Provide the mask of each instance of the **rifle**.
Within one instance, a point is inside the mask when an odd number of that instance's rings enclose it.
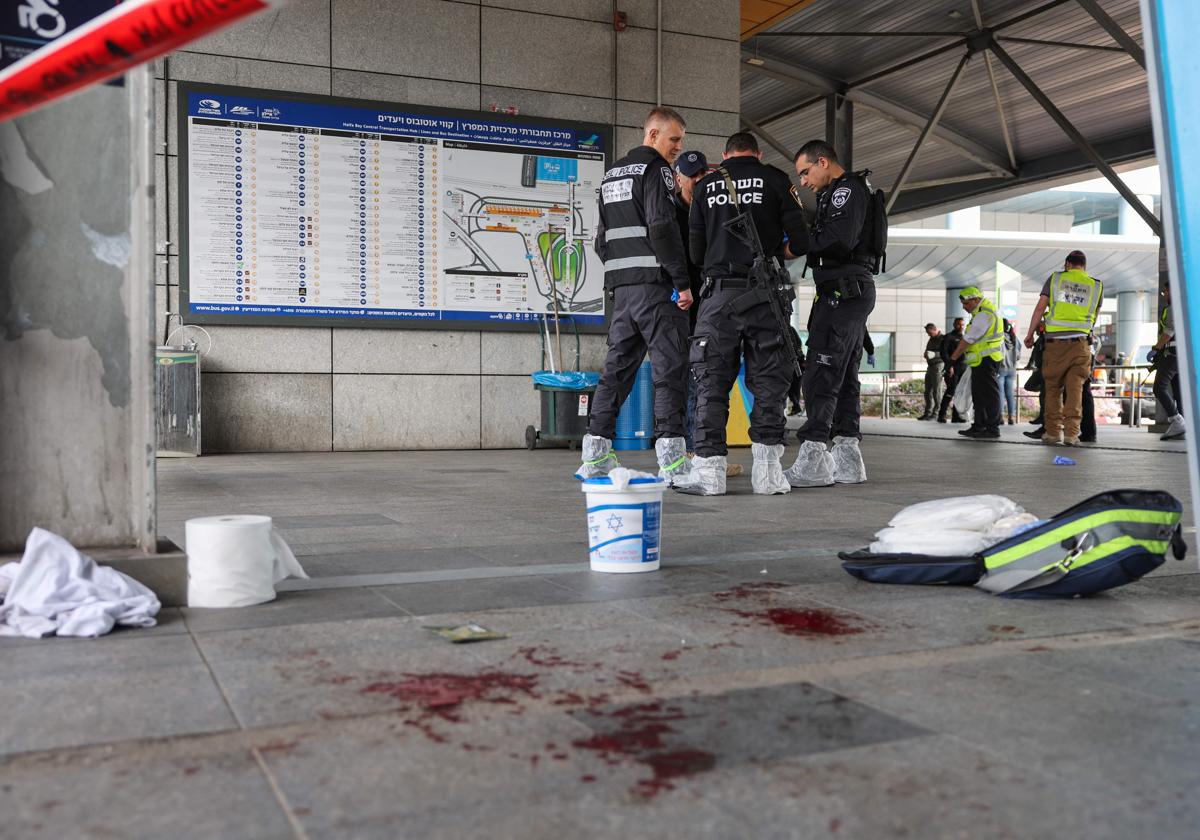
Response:
[[[736,217],[724,223],[725,229],[749,249],[754,258],[749,274],[751,288],[764,291],[781,338],[786,355],[795,376],[799,377],[803,375],[805,360],[804,352],[796,334],[790,327],[791,303],[794,297],[790,275],[774,256],[769,257],[765,254],[753,218],[747,210],[742,210]]]

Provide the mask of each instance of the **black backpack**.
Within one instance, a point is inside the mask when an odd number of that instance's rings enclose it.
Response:
[[[878,275],[886,271],[886,255],[888,236],[888,223],[885,194],[883,190],[874,188],[868,179],[871,170],[867,169],[852,174],[861,178],[871,197],[871,204],[868,210],[867,219],[859,246],[870,251],[874,256],[873,274]]]

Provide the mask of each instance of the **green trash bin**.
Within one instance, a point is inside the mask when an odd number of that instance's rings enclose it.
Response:
[[[526,428],[526,444],[528,449],[535,450],[540,442],[555,444],[567,444],[568,448],[575,449],[581,442],[587,431],[593,398],[600,374],[591,372],[557,373],[540,371],[533,374],[534,386],[541,396],[540,429],[531,425]]]

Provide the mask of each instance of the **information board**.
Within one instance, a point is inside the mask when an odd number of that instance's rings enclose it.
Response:
[[[604,328],[603,265],[591,247],[598,214],[596,193],[605,169],[609,133],[605,127],[510,116],[182,83],[179,87],[181,222],[181,311],[188,323],[446,327],[448,321],[536,330],[556,309],[583,328]]]

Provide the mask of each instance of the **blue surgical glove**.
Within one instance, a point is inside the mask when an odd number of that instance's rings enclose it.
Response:
[[[1147,362],[1153,363],[1157,357],[1158,351],[1152,348],[1147,352]]]
[[[874,355],[868,355],[868,365],[871,367],[875,367],[876,359]]]

